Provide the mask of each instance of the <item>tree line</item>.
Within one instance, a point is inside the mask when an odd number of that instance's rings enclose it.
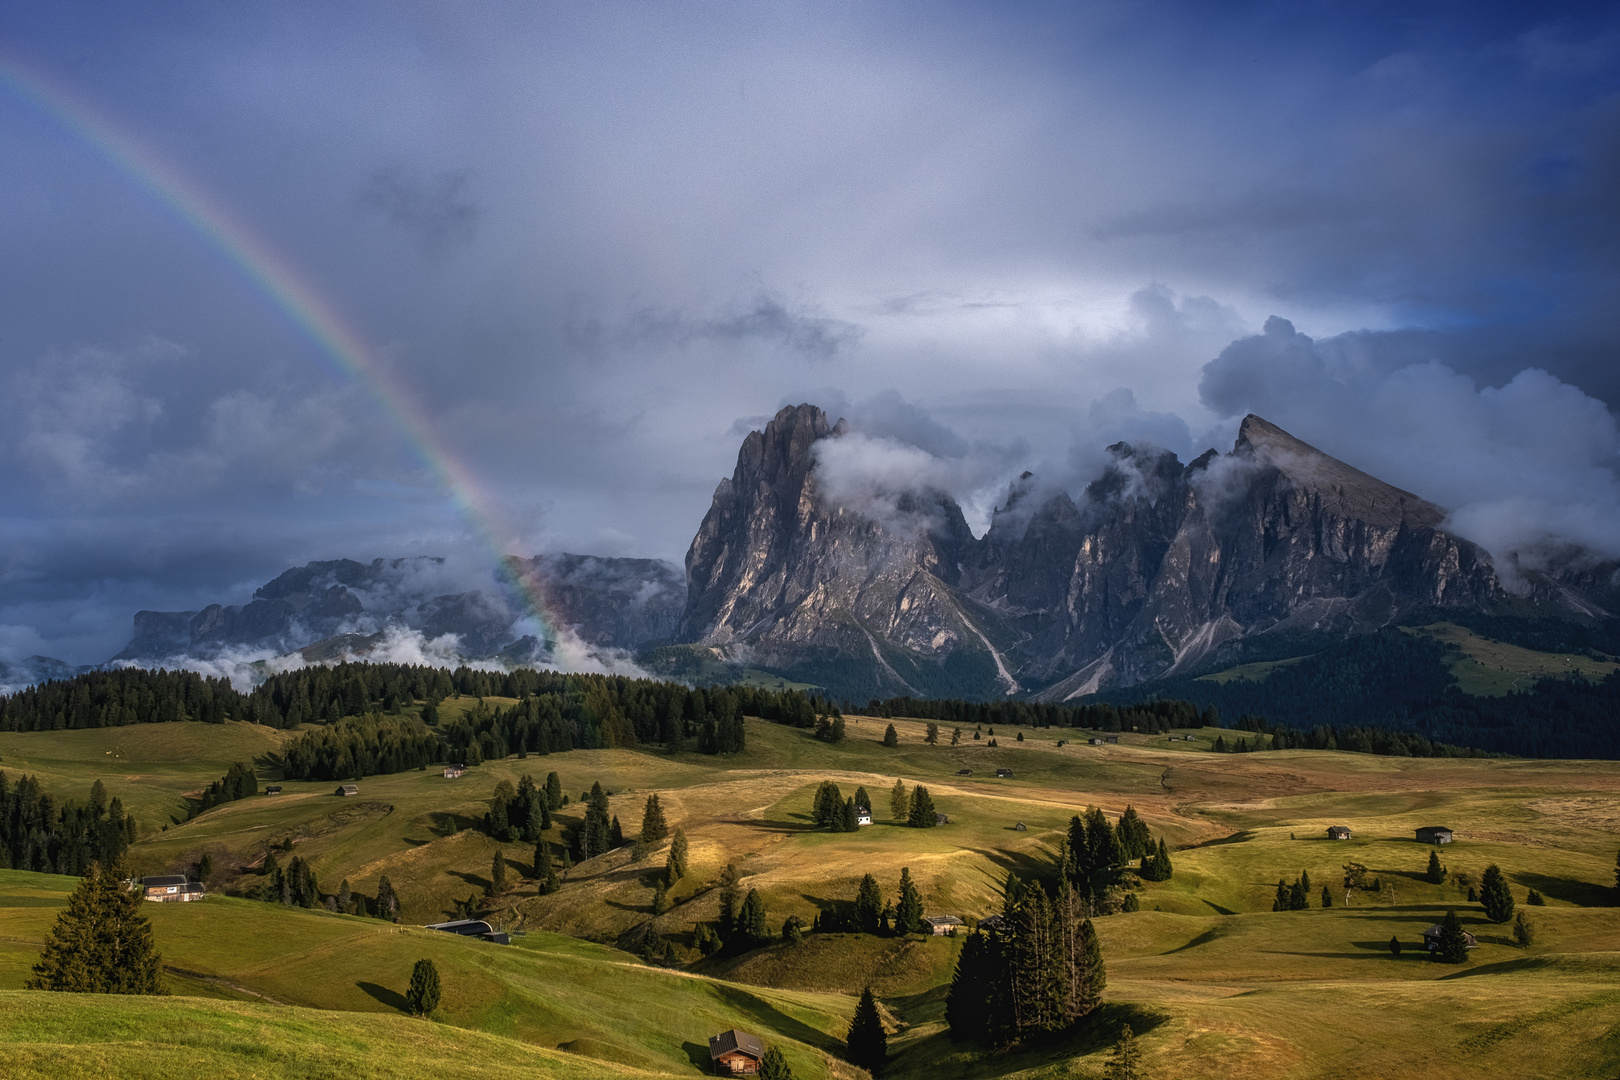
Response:
[[[119,798],[109,798],[100,779],[92,783],[86,803],[62,802],[43,790],[36,778],[25,774],[12,783],[0,770],[0,868],[82,876],[90,865],[110,866],[119,861],[135,836],[135,821],[124,812]]]

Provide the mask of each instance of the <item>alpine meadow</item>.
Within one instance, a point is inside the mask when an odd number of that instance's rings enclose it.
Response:
[[[1615,3],[1381,4],[738,0],[580,5],[549,0],[121,5],[23,0],[0,8],[0,1078],[24,1080],[600,1080],[740,1076],[787,1080],[1606,1080],[1620,1076],[1620,8]]]

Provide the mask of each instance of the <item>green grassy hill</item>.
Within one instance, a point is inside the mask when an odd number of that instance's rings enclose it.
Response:
[[[706,1063],[706,1036],[737,1025],[784,1045],[799,1077],[822,1077],[862,984],[878,990],[893,1026],[891,1077],[1097,1077],[1120,1022],[1139,1031],[1154,1077],[1612,1077],[1620,1065],[1620,918],[1610,905],[1620,822],[1620,763],[1392,758],[1310,750],[1210,754],[1216,730],[1193,731],[1195,742],[1127,732],[1117,745],[1089,746],[1078,732],[1004,729],[927,746],[922,721],[894,720],[901,746],[879,744],[888,721],[851,717],[847,742],[831,747],[798,730],[750,720],[747,753],[733,758],[603,749],[488,763],[453,781],[430,769],[364,779],[358,799],[333,796],[333,784],[285,783],[283,794],[241,800],[140,840],[130,855],[147,872],[188,864],[207,850],[227,883],[275,842],[310,860],[327,892],[344,879],[367,892],[387,873],[414,924],[445,918],[451,902],[481,891],[496,849],[522,874],[530,866],[531,844],[499,845],[476,828],[496,781],[557,770],[573,801],[596,780],[613,793],[611,809],[632,834],[650,792],[691,839],[691,869],[666,916],[652,916],[652,883],[664,850],[636,865],[625,848],[574,868],[560,893],[544,897],[523,880],[495,903],[492,918],[529,933],[508,949],[368,920],[213,896],[199,905],[148,906],[176,990],[192,1003],[131,1003],[128,1024],[149,1024],[154,1054],[186,1052],[162,1031],[161,1008],[186,1008],[228,1032],[259,1021],[274,1054],[262,1075],[312,1075],[303,1009],[330,1010],[355,1075],[394,1075],[357,1064],[388,1042],[389,1024],[431,1035],[452,1055],[462,1039],[497,1038],[535,1056],[531,1073],[551,1076],[582,1057],[612,1068],[695,1076]],[[715,879],[729,860],[764,897],[772,926],[852,898],[861,874],[872,872],[892,899],[901,866],[910,867],[930,912],[982,916],[997,910],[1005,874],[1048,869],[1069,818],[1093,804],[1116,817],[1129,803],[1170,846],[1175,877],[1138,887],[1141,910],[1097,921],[1110,972],[1109,1007],[1064,1044],[993,1055],[948,1041],[942,1002],[961,940],[818,935],[727,959],[700,960],[687,946],[694,923],[716,917]],[[278,733],[236,725],[169,725],[134,744],[131,729],[0,736],[1,768],[25,761],[56,791],[74,795],[100,776],[115,796],[161,808],[249,753],[269,763]],[[71,880],[0,871],[0,989],[19,988]],[[1412,839],[1419,825],[1449,825],[1458,841],[1439,850],[1449,872],[1474,879],[1496,862],[1521,906],[1534,887],[1547,906],[1526,908],[1539,936],[1530,950],[1512,944],[1506,927],[1487,923],[1457,877],[1437,886],[1421,879],[1431,848]],[[879,823],[849,835],[811,827],[810,797],[823,778],[872,795]],[[1454,907],[1481,943],[1461,969],[1431,963],[1417,953],[1422,929]],[[887,822],[887,794],[896,777],[926,784],[950,825],[918,831]],[[399,1011],[411,964],[426,955],[446,974],[440,1025],[408,1020]],[[51,1000],[61,1039],[44,1029],[0,1046],[27,1063],[34,1043],[89,1044],[99,1013]],[[649,924],[683,947],[684,970],[654,969],[605,944]],[[1276,881],[1306,871],[1312,879],[1312,911],[1272,913]],[[226,1038],[214,1075],[254,1075],[252,1055]],[[1380,887],[1344,893],[1342,866],[1361,862]],[[1327,840],[1328,825],[1350,825],[1354,840]],[[1392,934],[1407,946],[1399,959],[1387,950]],[[1335,906],[1318,908],[1326,884]]]

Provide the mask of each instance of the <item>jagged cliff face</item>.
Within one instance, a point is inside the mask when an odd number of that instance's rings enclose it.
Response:
[[[846,433],[818,408],[802,405],[781,410],[765,428],[746,437],[733,476],[721,482],[686,558],[688,595],[677,638],[711,647],[725,659],[812,674],[825,664],[861,670],[873,689],[921,692],[919,665],[932,677],[974,685],[996,675],[992,650],[956,586],[976,544],[956,503],[940,493],[909,492],[895,502],[896,514],[881,522],[825,497],[817,478],[817,444]]]
[[[1041,495],[1028,475],[1018,483],[982,541],[971,537],[955,504],[940,494],[913,494],[910,518],[876,520],[831,499],[817,482],[817,446],[845,434],[818,409],[805,405],[785,410],[744,442],[733,477],[722,482],[688,555],[688,596],[677,639],[711,647],[727,659],[766,666],[808,679],[881,692],[1033,693],[1059,699],[1194,669],[1240,639],[1291,631],[1342,634],[1374,629],[1415,608],[1488,608],[1506,599],[1488,556],[1478,546],[1445,531],[1443,510],[1328,456],[1257,417],[1246,418],[1231,454],[1208,453],[1187,466],[1162,450],[1118,445],[1111,468],[1078,499],[1064,493]]]

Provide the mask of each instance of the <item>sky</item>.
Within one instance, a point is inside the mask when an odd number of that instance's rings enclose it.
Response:
[[[783,405],[807,401],[849,418],[858,436],[842,467],[885,477],[908,470],[957,496],[981,531],[1009,479],[1024,469],[1078,490],[1116,439],[1149,440],[1184,455],[1229,446],[1247,411],[1450,510],[1453,527],[1503,557],[1544,558],[1573,546],[1620,557],[1620,10],[1615,5],[1436,3],[563,3],[5,2],[0,18],[0,660],[41,653],[81,664],[103,661],[128,640],[133,611],[241,602],[280,570],[315,559],[447,554],[478,576],[499,552],[658,556],[679,562],[743,436]],[[337,355],[188,208],[202,198],[350,334],[359,366]],[[133,153],[169,183],[142,182]]]

